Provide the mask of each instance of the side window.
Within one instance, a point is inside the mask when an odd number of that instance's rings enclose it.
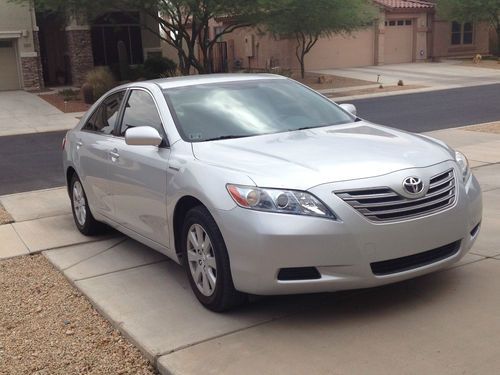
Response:
[[[108,97],[104,101],[93,114],[90,118],[85,125],[82,130],[86,130],[106,134],[112,134],[116,123],[119,112],[119,109],[124,96],[124,92],[119,92]]]
[[[146,126],[150,126],[156,129],[164,137],[164,131],[156,106],[150,94],[141,90],[133,90],[130,95],[126,105],[119,135],[124,136],[127,129],[133,127]]]

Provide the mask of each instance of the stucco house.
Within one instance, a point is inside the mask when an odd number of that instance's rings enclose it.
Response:
[[[60,14],[36,12],[32,2],[28,1],[22,3],[0,0],[0,90],[12,90],[16,89],[39,90],[45,86],[72,85],[82,85],[87,72],[95,66],[105,65],[116,71],[120,59],[124,59],[130,65],[142,63],[149,55],[161,54],[160,38],[143,27],[145,23],[151,28],[158,28],[158,24],[152,19],[138,12],[112,12],[104,14],[90,22],[74,17],[67,18]]]
[[[441,19],[437,13],[435,1],[427,0],[372,0],[379,10],[378,22],[372,26],[355,32],[350,35],[339,35],[328,38],[322,38],[306,57],[307,70],[312,70],[427,61],[456,57],[468,57],[477,54],[489,55],[489,29],[487,23],[464,23],[452,22]],[[265,69],[278,66],[288,69],[298,69],[299,66],[295,56],[295,48],[296,42],[294,38],[277,39],[265,33],[260,33],[257,29],[245,28],[236,31],[223,37],[223,47],[227,65],[230,70],[236,66]],[[222,24],[214,25],[214,31]],[[227,22],[221,18],[220,23]],[[220,65],[216,61],[215,66]]]

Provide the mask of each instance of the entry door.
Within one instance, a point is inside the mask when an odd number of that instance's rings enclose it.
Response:
[[[414,35],[414,31],[413,20],[409,19],[402,19],[400,20],[393,20],[387,21],[387,26],[385,29],[385,42],[384,46],[385,54],[385,64],[406,63],[411,63],[414,59],[414,45],[413,41]]]
[[[110,174],[115,220],[125,227],[139,234],[164,246],[168,247],[167,199],[166,198],[168,161],[170,156],[170,149],[162,145],[158,147],[152,146],[131,146],[126,144],[124,136],[127,129],[140,126],[150,126],[156,128],[162,136],[166,138],[155,102],[149,92],[142,90],[132,90],[125,107],[119,133],[119,138],[114,140],[112,152],[114,156]]]
[[[13,40],[0,40],[0,91],[5,90],[15,90],[20,89],[19,77],[18,72],[18,66],[14,44]]]

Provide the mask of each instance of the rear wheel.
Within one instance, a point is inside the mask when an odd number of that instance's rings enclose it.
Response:
[[[76,226],[81,233],[85,235],[93,235],[101,232],[103,228],[103,224],[95,220],[89,208],[87,197],[83,188],[83,186],[80,180],[76,174],[74,174],[70,183],[70,195],[73,215]]]
[[[182,238],[183,260],[187,275],[194,293],[200,302],[207,308],[213,311],[220,312],[238,306],[246,301],[246,295],[235,290],[232,279],[227,251],[222,235],[217,225],[208,210],[201,205],[188,211],[183,225]]]

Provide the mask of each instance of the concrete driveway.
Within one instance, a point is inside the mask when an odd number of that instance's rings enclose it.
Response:
[[[330,69],[315,71],[315,73],[328,74],[370,81],[377,81],[379,75],[380,82],[386,85],[397,85],[399,80],[403,80],[405,85],[421,85],[439,89],[463,87],[489,84],[500,83],[500,69],[494,69],[466,66],[462,65],[456,61],[449,61],[438,63],[421,63],[395,64],[379,66],[372,66],[356,68],[336,69]]]
[[[77,117],[82,113],[64,113],[40,98],[38,95],[22,91],[0,91],[0,136],[23,134],[72,129],[78,121]]]
[[[500,341],[500,230],[500,135],[453,129],[431,133],[468,154],[484,190],[484,216],[482,232],[472,251],[461,262],[442,272],[398,284],[376,289],[327,294],[260,298],[239,310],[217,315],[202,308],[193,295],[182,268],[163,256],[136,242],[113,232],[104,237],[88,238],[79,234],[74,226],[65,189],[56,189],[0,197],[0,201],[17,222],[0,227],[0,258],[40,251],[84,293],[103,315],[125,334],[159,369],[162,374],[305,374],[415,374],[428,373],[451,374],[461,373],[488,374],[496,373],[500,367],[499,347]]]

